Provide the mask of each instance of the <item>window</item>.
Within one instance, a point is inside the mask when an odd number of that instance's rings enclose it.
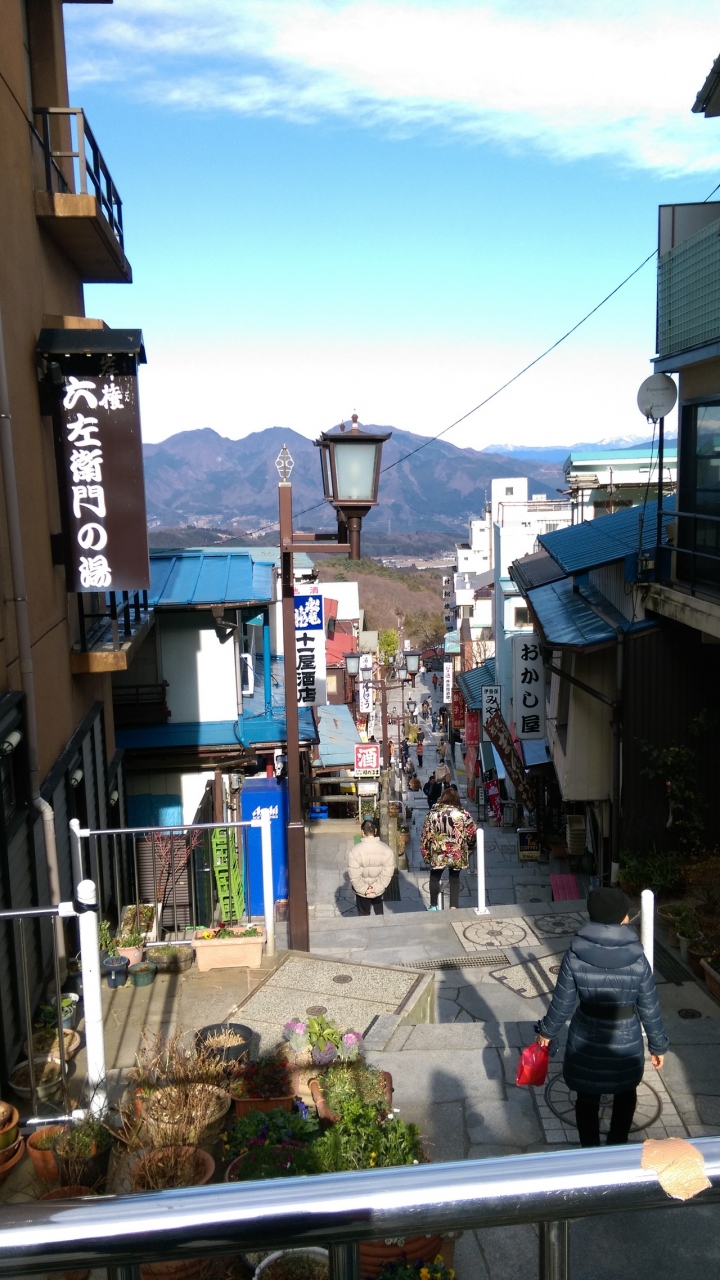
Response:
[[[326,686],[327,694],[337,695],[338,690],[338,678],[337,673],[328,671],[326,678]]]
[[[513,496],[514,492],[514,487],[506,487],[505,490],[505,495],[506,497]]]
[[[695,514],[696,519],[679,519],[677,567],[680,579],[716,584],[720,584],[720,462],[720,404],[709,403],[683,407],[680,443],[680,510]],[[691,553],[683,555],[681,549]]]
[[[8,756],[4,755],[0,757],[0,785],[2,789],[3,811],[5,823],[13,816],[16,806],[16,795],[15,772],[13,754]]]
[[[521,627],[529,625],[529,611],[527,607],[515,607],[514,612],[514,623],[515,627]]]

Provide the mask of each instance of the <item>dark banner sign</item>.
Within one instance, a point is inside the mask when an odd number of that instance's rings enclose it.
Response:
[[[534,808],[535,802],[532,789],[507,725],[499,708],[486,723],[484,727],[488,737],[502,759],[506,772],[523,803],[530,809]]]
[[[59,408],[55,421],[58,462],[63,495],[68,590],[80,592],[139,590],[150,586],[142,448],[136,376],[131,374],[87,372],[77,357],[72,363],[77,371],[72,373],[65,361]],[[90,362],[91,369],[98,367],[95,361]]]

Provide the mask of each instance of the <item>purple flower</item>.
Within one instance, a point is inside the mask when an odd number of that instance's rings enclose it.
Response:
[[[307,1030],[307,1024],[298,1019],[290,1019],[284,1026],[284,1032],[287,1039],[294,1034],[304,1034]]]
[[[324,1050],[320,1050],[316,1045],[312,1051],[312,1058],[315,1063],[319,1065],[329,1065],[338,1055],[338,1049],[333,1043],[328,1041]]]
[[[363,1037],[358,1031],[349,1030],[342,1035],[339,1050],[340,1055],[343,1060],[354,1060],[362,1050],[363,1046]]]

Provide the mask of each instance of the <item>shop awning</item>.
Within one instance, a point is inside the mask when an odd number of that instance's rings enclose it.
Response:
[[[576,589],[571,578],[564,578],[528,592],[527,597],[541,629],[545,643],[551,648],[569,648],[584,651],[616,642],[618,627],[627,636],[653,629],[658,624],[648,621],[631,623],[596,589],[586,582]],[[604,516],[598,523],[610,518]]]
[[[482,687],[495,684],[496,663],[494,657],[487,659],[477,667],[470,670],[456,675],[456,681],[462,693],[467,708],[471,710],[480,710],[482,706]]]
[[[341,705],[326,705],[316,708],[319,743],[315,762],[316,766],[323,768],[353,768],[355,763],[355,745],[360,743],[361,739],[348,707]]]

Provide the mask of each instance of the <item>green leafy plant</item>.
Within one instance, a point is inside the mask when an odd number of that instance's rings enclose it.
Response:
[[[393,1112],[386,1115],[377,1108],[354,1098],[344,1104],[340,1120],[328,1128],[313,1145],[319,1171],[328,1172],[417,1164],[425,1159],[419,1131],[416,1125],[404,1122]]]
[[[322,1076],[319,1083],[325,1100],[330,1110],[336,1113],[342,1113],[348,1101],[355,1100],[383,1109],[387,1107],[387,1103],[384,1085],[380,1071],[360,1061],[349,1063],[332,1064]]]
[[[112,1135],[100,1120],[92,1117],[87,1118],[56,1136],[55,1149],[60,1156],[71,1159],[89,1158],[95,1151],[103,1151],[109,1146],[112,1140]]]
[[[251,1140],[257,1140],[273,1146],[289,1141],[307,1143],[315,1139],[320,1132],[318,1121],[313,1117],[305,1117],[298,1111],[288,1112],[281,1108],[276,1108],[269,1112],[252,1111],[237,1121],[231,1130],[224,1135],[223,1142],[227,1159],[231,1161],[240,1155]]]
[[[109,923],[107,919],[103,919],[99,924],[98,929],[98,941],[99,949],[106,952],[109,955],[117,954],[117,946]]]
[[[638,891],[644,888],[651,888],[655,893],[671,895],[681,892],[683,887],[686,858],[682,853],[674,851],[669,852],[659,851],[654,848],[651,852],[639,853],[625,850],[620,855],[620,875],[622,882],[630,888]]]
[[[680,913],[676,918],[676,928],[678,935],[691,941],[694,942],[700,939],[702,934],[698,919],[694,909],[689,906],[685,905]]]
[[[440,1254],[432,1262],[420,1259],[413,1261],[402,1259],[385,1264],[379,1273],[378,1280],[454,1280],[455,1272],[452,1268],[447,1268]]]
[[[379,630],[378,641],[378,653],[381,663],[387,667],[398,651],[398,632],[393,628]]]
[[[240,1181],[295,1176],[318,1172],[314,1148],[304,1143],[291,1140],[285,1140],[275,1145],[268,1144],[259,1139],[250,1139],[245,1150],[238,1159],[242,1162],[232,1172],[230,1180]]]
[[[227,926],[223,926],[214,934],[215,938],[219,940],[234,938],[239,935],[237,935],[232,927]]]
[[[118,938],[118,944],[120,947],[127,948],[139,947],[143,946],[144,940],[143,936],[136,929],[132,929]]]
[[[287,1061],[275,1054],[269,1054],[254,1061],[238,1063],[237,1074],[230,1087],[230,1091],[233,1097],[262,1099],[288,1097],[292,1094],[292,1087],[290,1067]]]

